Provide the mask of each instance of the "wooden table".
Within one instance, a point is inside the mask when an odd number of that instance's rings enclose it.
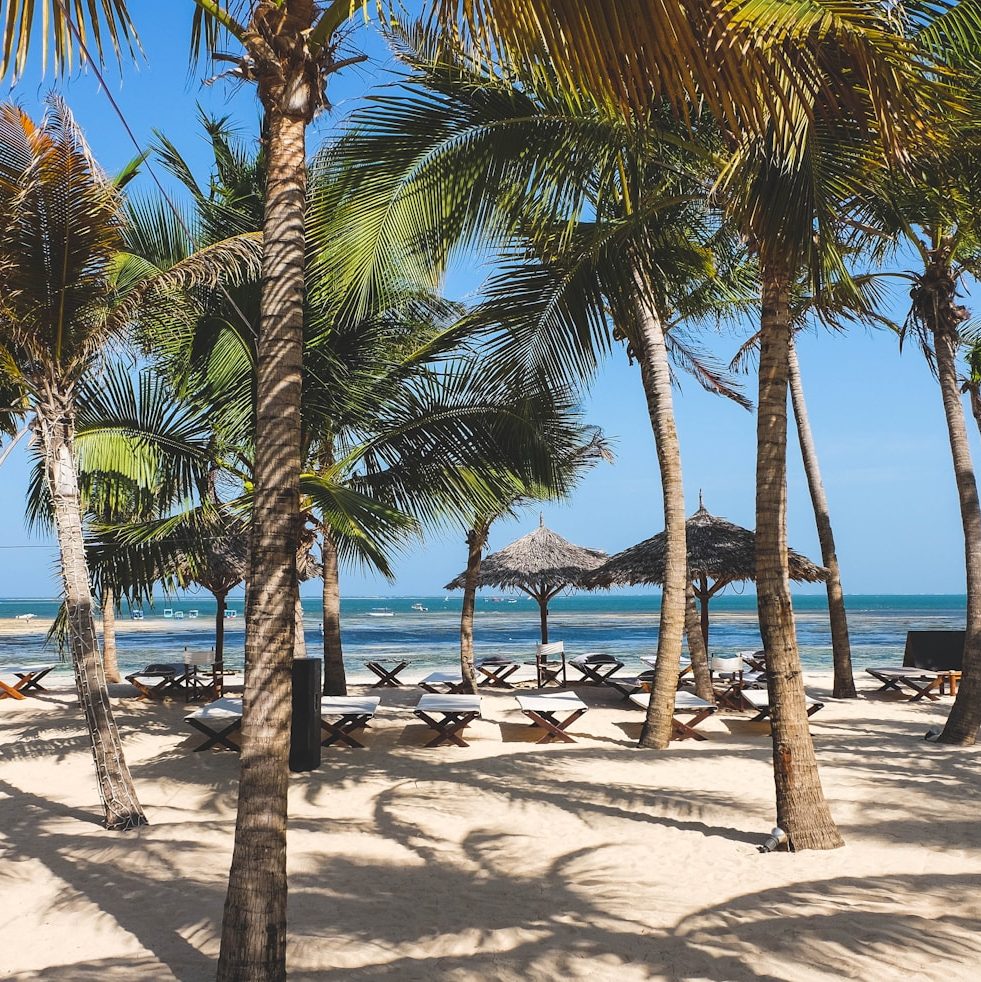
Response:
[[[373,683],[372,688],[395,687],[400,687],[405,684],[397,676],[410,665],[410,660],[395,658],[377,658],[365,662],[366,667],[378,677],[379,681]],[[392,664],[396,667],[389,669],[384,666]]]
[[[322,697],[320,706],[321,718],[321,727],[327,734],[321,745],[327,747],[339,742],[353,748],[362,748],[366,746],[352,735],[353,731],[366,727],[374,716],[381,701],[379,696],[355,697],[331,697]]]
[[[430,694],[422,696],[414,711],[415,715],[436,732],[436,736],[424,745],[428,748],[438,746],[444,743],[452,743],[462,747],[469,746],[461,735],[467,726],[481,715],[481,696],[456,694],[452,695]]]
[[[717,707],[689,692],[677,691],[672,719],[672,739],[682,740],[690,738],[697,740],[706,740],[705,735],[696,731],[696,727],[716,711]],[[646,711],[650,703],[651,693],[637,693],[630,696],[630,701]],[[687,715],[691,717],[686,721],[680,719],[679,715]]]
[[[943,676],[951,675],[951,672],[938,672],[902,666],[874,666],[866,669],[866,673],[871,675],[883,684],[876,692],[892,690],[901,692],[903,687],[911,689],[913,693],[908,701],[919,701],[925,698],[936,702],[943,689],[945,680]],[[957,682],[950,678],[950,684],[952,688],[956,687]]]
[[[576,742],[574,738],[566,732],[567,728],[587,711],[588,707],[575,693],[563,693],[552,695],[532,695],[515,697],[521,712],[531,720],[531,725],[545,731],[537,741],[538,745],[556,741],[571,743]],[[562,719],[557,718],[559,713],[569,714]]]
[[[0,698],[12,698],[23,701],[32,690],[47,691],[40,683],[43,678],[55,668],[56,664],[40,664],[23,666],[0,666],[0,670],[7,678],[7,682],[0,676]]]
[[[514,685],[507,680],[522,666],[519,662],[503,658],[499,659],[486,658],[475,664],[475,669],[484,677],[478,680],[480,684],[500,688],[513,689]]]
[[[173,690],[183,694],[183,685],[188,670],[184,663],[159,663],[149,665],[144,669],[126,676],[126,681],[133,685],[138,691],[142,699],[162,699],[170,695]],[[152,685],[148,684],[144,679],[157,679],[156,683]]]

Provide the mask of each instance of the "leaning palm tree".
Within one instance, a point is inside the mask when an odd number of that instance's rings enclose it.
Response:
[[[52,506],[77,691],[91,742],[107,829],[123,830],[146,824],[124,756],[109,700],[93,617],[93,604],[85,558],[80,497],[74,455],[75,402],[78,386],[109,342],[124,331],[133,311],[114,303],[113,273],[115,258],[122,245],[120,193],[94,162],[66,106],[53,98],[40,125],[10,104],[0,106],[0,371],[21,394],[34,428]]]
[[[173,289],[215,278],[215,268],[231,258],[256,259],[254,243],[218,247],[208,257],[196,256],[158,276],[148,276],[124,252],[124,214],[120,187],[133,173],[131,168],[113,182],[102,173],[92,157],[66,105],[52,97],[44,120],[38,125],[13,105],[0,105],[0,375],[21,394],[23,410],[32,417],[58,538],[70,641],[78,690],[91,736],[107,827],[119,829],[145,823],[127,770],[106,693],[106,680],[95,633],[89,579],[85,561],[81,504],[75,458],[76,407],[80,385],[96,369],[108,346],[123,340],[134,323],[164,300],[172,310],[181,306]]]

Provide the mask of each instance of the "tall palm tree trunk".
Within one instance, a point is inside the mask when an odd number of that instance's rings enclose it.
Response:
[[[302,602],[298,592],[295,598],[294,617],[294,641],[293,658],[305,659],[307,655]]]
[[[329,530],[325,528],[322,535],[321,547],[323,572],[323,607],[324,695],[343,696],[347,695],[346,672],[344,663],[341,633],[339,568],[337,548]]]
[[[948,252],[942,247],[936,251],[914,292],[914,304],[931,330],[955,476],[964,537],[967,594],[966,631],[962,678],[955,701],[938,741],[960,745],[974,745],[981,724],[981,507],[970,450],[964,409],[957,377],[956,358],[959,343],[958,328],[968,316],[966,309],[956,303],[956,280],[950,268]]]
[[[214,663],[215,698],[222,698],[224,687],[224,640],[226,601],[227,594],[215,591],[216,607],[215,632]]]
[[[694,587],[689,574],[686,587],[685,627],[695,686],[696,695],[710,702],[715,702],[715,695],[709,668],[707,647],[704,642],[703,627],[699,613],[696,607]]]
[[[857,698],[854,678],[846,611],[828,502],[821,475],[818,457],[809,420],[795,344],[792,337],[789,344],[789,385],[801,452],[813,508],[822,556],[822,563],[828,572],[826,585],[832,641],[834,675],[833,694],[836,698]]]
[[[464,684],[464,691],[475,694],[477,690],[473,635],[476,596],[483,548],[486,543],[489,527],[486,523],[478,522],[467,532],[468,558],[464,581],[463,600],[461,618],[461,645],[460,649],[461,673]]]
[[[305,136],[312,96],[296,110],[293,100],[303,102],[281,78],[260,79],[260,96],[266,111],[268,171],[265,202],[263,267],[258,345],[255,483],[252,549],[247,615],[246,672],[243,708],[241,768],[235,841],[223,919],[217,982],[283,982],[286,977],[286,849],[288,762],[291,718],[291,680],[297,588],[296,545],[299,540],[300,398],[303,344],[305,153]]]
[[[83,711],[90,740],[107,830],[126,830],[147,824],[129,772],[109,699],[104,668],[96,636],[88,569],[86,563],[76,465],[73,452],[74,417],[69,398],[52,390],[36,411],[47,480],[52,501],[69,631],[69,639],[79,702]]]
[[[102,608],[103,648],[102,659],[107,683],[118,683],[122,681],[118,665],[118,660],[116,634],[116,599],[114,589],[110,586],[105,586],[102,592]]]
[[[823,794],[810,730],[789,585],[786,533],[787,490],[786,479],[787,395],[791,333],[789,297],[792,280],[786,261],[761,256],[762,300],[759,385],[756,526],[756,565],[759,617],[768,670],[776,798],[777,823],[787,834],[791,850],[835,848],[844,844]]]
[[[686,588],[688,581],[686,532],[680,449],[674,418],[670,371],[662,321],[652,302],[646,299],[638,305],[636,352],[655,441],[661,479],[666,537],[665,565],[656,663],[649,707],[640,738],[640,746],[664,750],[669,744],[680,668],[680,661],[686,614]],[[649,291],[641,290],[642,297]]]

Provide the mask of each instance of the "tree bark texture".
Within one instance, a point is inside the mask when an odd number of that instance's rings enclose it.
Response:
[[[118,665],[118,661],[116,637],[116,601],[115,590],[110,586],[103,588],[102,603],[103,650],[102,658],[107,683],[118,683],[122,681]]]
[[[857,698],[852,663],[846,611],[828,502],[821,475],[818,456],[810,425],[795,344],[791,336],[789,347],[789,385],[801,452],[813,508],[822,557],[822,563],[828,572],[826,583],[832,642],[834,677],[832,694],[837,698]]]
[[[669,745],[680,669],[680,659],[685,625],[688,578],[685,512],[680,449],[673,411],[670,370],[662,321],[658,312],[642,290],[637,313],[635,348],[656,446],[662,489],[665,529],[667,538],[656,663],[649,707],[640,738],[640,746],[662,750]]]
[[[704,642],[703,626],[696,606],[694,588],[689,575],[686,587],[685,627],[696,693],[701,698],[713,703],[715,702],[715,694],[710,674],[707,648]]]
[[[791,327],[789,300],[792,278],[785,262],[764,256],[760,256],[763,287],[759,381],[756,528],[757,587],[760,625],[768,672],[776,798],[777,825],[786,832],[791,850],[835,848],[844,844],[824,797],[807,715],[804,686],[796,637],[788,574],[786,532],[787,491],[786,482],[787,400]]]
[[[467,533],[468,556],[465,577],[461,618],[461,645],[460,649],[461,669],[465,692],[473,694],[477,693],[477,685],[473,639],[476,596],[483,548],[486,542],[489,529],[487,524],[478,522]]]
[[[962,677],[952,709],[939,738],[940,742],[967,746],[975,744],[981,720],[981,507],[969,444],[964,408],[957,376],[956,358],[959,345],[958,331],[961,323],[968,318],[968,311],[956,302],[956,280],[950,267],[948,251],[941,245],[914,290],[913,301],[920,318],[929,327],[932,337],[955,477],[964,538],[967,597],[966,630]]]
[[[323,573],[323,624],[324,676],[324,695],[347,696],[346,672],[344,663],[341,630],[340,595],[338,554],[336,546],[329,530],[324,528],[321,545]]]
[[[291,96],[273,84],[259,90],[266,112],[268,170],[263,231],[264,240],[257,369],[257,404],[253,530],[246,631],[246,667],[242,729],[241,768],[235,841],[224,911],[218,982],[283,982],[286,977],[287,886],[286,854],[288,763],[291,717],[291,667],[294,647],[297,586],[296,553],[299,538],[300,406],[304,321],[304,213],[306,177],[305,132],[309,117],[281,110]]]
[[[69,640],[79,701],[84,715],[94,760],[106,829],[122,831],[148,824],[129,772],[109,699],[103,662],[96,635],[89,575],[85,555],[80,500],[74,452],[74,416],[69,397],[53,390],[46,394],[43,404],[38,407],[38,424],[47,480],[52,501],[69,631]]]

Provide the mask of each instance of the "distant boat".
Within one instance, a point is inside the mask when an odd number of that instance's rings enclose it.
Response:
[[[227,619],[232,619],[238,617],[238,610],[229,608],[224,611],[224,617]]]
[[[191,609],[188,613],[188,619],[198,619],[199,615],[199,610],[195,609]]]
[[[174,619],[180,620],[185,619],[185,611],[178,610],[173,613]]]
[[[165,608],[163,611],[163,617],[166,619],[171,619],[174,617],[174,613],[173,609],[169,608]]]
[[[428,612],[429,608],[425,606],[420,603],[415,603],[411,605],[411,609],[415,611],[422,612]]]
[[[143,609],[131,609],[130,616],[132,620],[144,620],[144,614]]]
[[[15,619],[22,620],[29,622],[34,619],[35,619],[37,615],[33,613],[26,613],[17,615]]]
[[[394,612],[389,608],[374,608],[368,612],[368,616],[377,617],[394,617]]]

